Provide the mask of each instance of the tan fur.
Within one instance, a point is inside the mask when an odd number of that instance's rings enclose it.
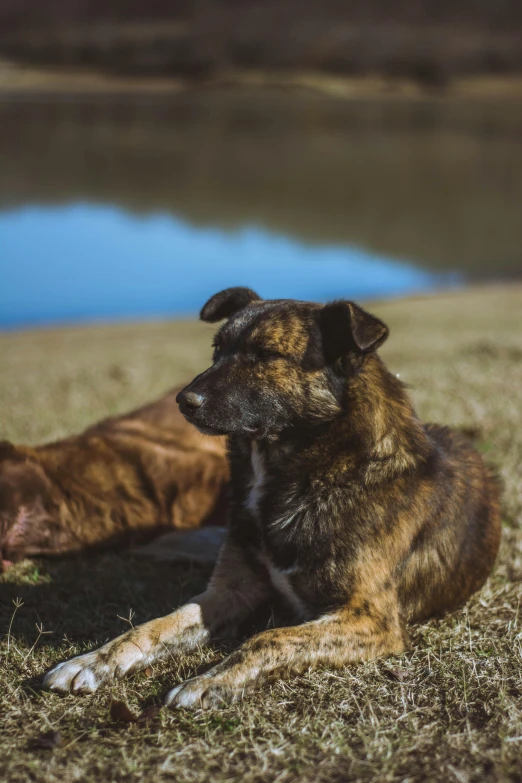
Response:
[[[79,435],[43,446],[31,447],[0,444],[0,562],[18,560],[27,555],[53,555],[77,552],[87,549],[134,544],[171,529],[193,529],[205,524],[223,524],[226,516],[229,471],[224,455],[223,439],[206,437],[185,422],[175,401],[176,390],[156,402],[123,416],[104,420]]]

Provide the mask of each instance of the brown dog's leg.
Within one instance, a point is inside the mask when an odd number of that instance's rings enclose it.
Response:
[[[348,663],[373,658],[380,655],[399,653],[404,650],[404,641],[396,605],[386,611],[380,610],[364,601],[359,608],[348,608],[327,615],[301,626],[269,630],[256,635],[211,670],[176,687],[168,693],[165,703],[174,708],[199,708],[215,707],[240,698],[247,691],[269,679],[273,674],[297,673],[316,666],[338,667]]]
[[[103,683],[142,669],[154,661],[167,655],[190,651],[208,642],[212,636],[242,621],[263,601],[270,595],[270,585],[264,571],[256,572],[247,565],[241,552],[233,545],[226,542],[220,554],[220,558],[207,590],[171,614],[136,627],[97,650],[61,663],[46,674],[43,684],[47,689],[63,692],[94,692]]]

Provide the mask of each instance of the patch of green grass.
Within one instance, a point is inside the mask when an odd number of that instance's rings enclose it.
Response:
[[[57,661],[94,647],[135,624],[166,612],[202,589],[209,574],[204,569],[149,563],[121,553],[19,564],[0,578],[0,738],[1,778],[16,783],[177,781],[181,783],[226,782],[355,781],[385,783],[424,781],[520,781],[522,773],[522,633],[520,604],[522,593],[522,286],[483,288],[434,298],[380,303],[372,309],[391,326],[391,338],[382,352],[392,370],[409,384],[421,418],[477,430],[479,447],[503,478],[505,531],[498,567],[486,586],[463,610],[413,628],[411,649],[401,656],[364,663],[335,671],[314,671],[258,691],[242,703],[214,713],[162,712],[149,722],[122,724],[109,719],[110,696],[125,701],[137,714],[144,705],[159,703],[163,691],[224,655],[226,647],[216,647],[156,664],[151,670],[83,698],[38,692],[33,679]],[[210,356],[209,328],[189,321],[0,335],[0,436],[32,443],[79,430],[98,417],[139,404],[199,371]],[[50,729],[61,732],[63,743],[53,750],[35,750],[31,740]]]

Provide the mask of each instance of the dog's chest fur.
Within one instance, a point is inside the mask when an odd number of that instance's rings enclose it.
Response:
[[[260,515],[260,505],[264,491],[267,474],[266,469],[265,459],[258,444],[254,441],[251,446],[251,455],[252,479],[248,496],[246,502],[246,506],[254,515],[258,520]]]
[[[264,544],[258,556],[260,561],[267,569],[273,587],[289,604],[299,618],[305,619],[308,615],[305,605],[293,587],[291,577],[295,571],[295,567],[281,568],[276,565],[269,549]],[[262,512],[261,508],[269,477],[266,457],[258,444],[254,441],[251,446],[251,457],[252,477],[245,505],[253,515],[260,528],[263,528]],[[286,520],[284,519],[279,522],[283,527]]]

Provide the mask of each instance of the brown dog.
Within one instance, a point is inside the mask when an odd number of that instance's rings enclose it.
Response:
[[[183,413],[204,433],[228,436],[233,499],[227,537],[207,590],[174,613],[129,631],[100,649],[61,664],[46,675],[44,685],[56,691],[93,691],[102,683],[144,667],[158,657],[192,649],[244,618],[275,591],[288,601],[299,625],[268,630],[256,635],[211,670],[169,691],[165,702],[174,707],[214,706],[240,697],[244,691],[281,672],[299,672],[316,665],[338,666],[384,654],[400,653],[406,645],[405,624],[458,607],[483,584],[493,566],[500,539],[499,486],[468,441],[444,427],[419,423],[402,383],[387,370],[375,351],[389,335],[386,325],[351,302],[336,302],[325,306],[295,301],[262,301],[250,289],[230,289],[213,296],[200,313],[204,321],[227,320],[216,336],[214,364],[177,396]]]
[[[203,436],[185,422],[175,400],[177,391],[173,391],[158,401],[126,415],[104,420],[79,435],[39,447],[16,447],[7,442],[0,443],[0,568],[29,555],[54,555],[141,542],[167,530],[196,528],[203,524],[224,524],[227,507],[228,469],[224,454],[224,440]]]

